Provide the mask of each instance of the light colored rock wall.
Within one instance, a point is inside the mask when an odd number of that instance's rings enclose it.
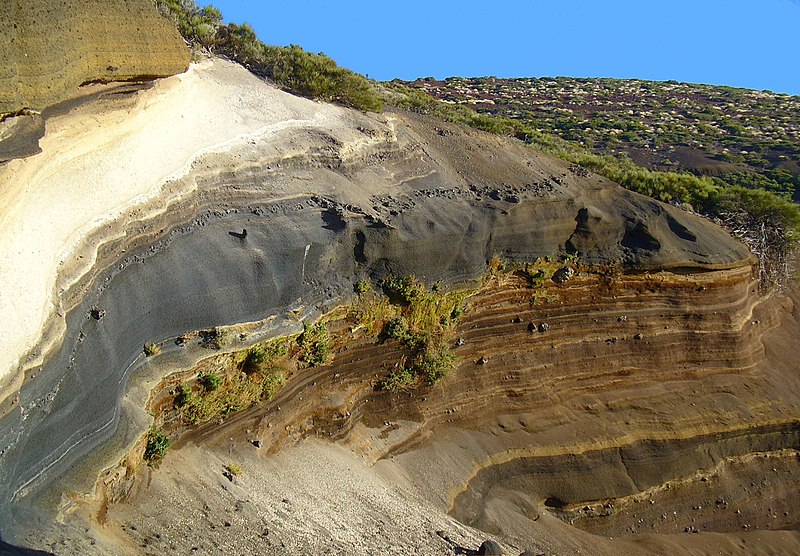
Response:
[[[90,81],[127,80],[140,77],[162,77],[186,71],[191,55],[176,29],[160,15],[150,0],[7,0],[0,5],[0,113],[14,112],[24,108],[41,110],[62,100],[81,84]]]

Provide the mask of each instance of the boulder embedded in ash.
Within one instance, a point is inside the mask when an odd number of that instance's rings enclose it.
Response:
[[[487,540],[483,542],[478,550],[478,555],[495,555],[502,556],[504,552],[500,544],[495,541],[491,540]]]
[[[91,317],[98,321],[102,319],[105,315],[105,310],[99,307],[94,307],[90,308],[90,313]]]
[[[576,272],[572,267],[566,266],[559,269],[553,274],[552,278],[553,282],[559,283],[564,283],[570,280],[575,276]]]

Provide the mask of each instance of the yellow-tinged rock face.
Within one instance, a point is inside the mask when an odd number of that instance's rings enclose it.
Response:
[[[188,66],[191,54],[176,29],[160,14],[149,0],[6,0],[0,4],[0,114],[18,111],[23,108],[42,109],[62,100],[83,83],[91,81],[111,81],[147,77],[161,77],[183,72]]]

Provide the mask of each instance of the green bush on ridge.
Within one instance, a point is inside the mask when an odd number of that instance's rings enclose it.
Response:
[[[307,52],[297,45],[282,47],[266,45],[259,40],[253,28],[248,24],[222,23],[222,13],[211,5],[200,9],[193,0],[154,0],[160,12],[171,20],[190,45],[210,52],[217,51],[240,63],[257,75],[271,79],[279,86],[294,94],[367,111],[380,112],[383,107],[383,99],[370,81],[361,75],[337,65],[335,61],[323,54],[315,54]]]

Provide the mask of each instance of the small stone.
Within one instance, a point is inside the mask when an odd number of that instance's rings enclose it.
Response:
[[[539,331],[541,332],[545,332],[549,330],[549,324],[545,322],[544,322],[539,325]]]
[[[572,279],[576,274],[575,270],[571,267],[566,266],[559,269],[554,273],[552,277],[552,281],[558,283],[564,283]]]
[[[480,365],[485,365],[487,362],[488,364],[488,359],[484,356],[483,356],[476,362]]]

